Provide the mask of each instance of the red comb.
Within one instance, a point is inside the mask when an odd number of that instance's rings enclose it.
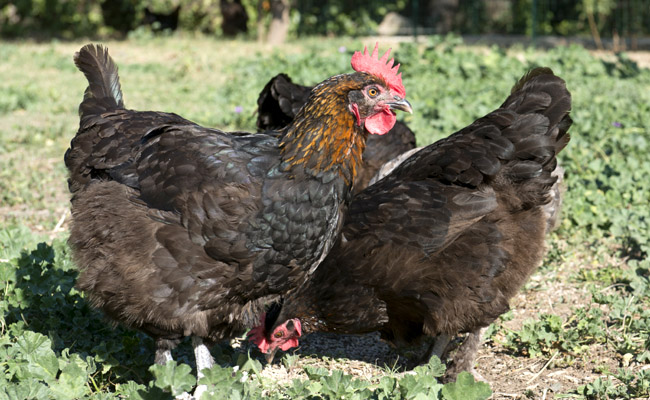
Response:
[[[358,72],[366,72],[380,77],[387,82],[391,90],[401,97],[405,97],[405,89],[402,83],[401,73],[397,74],[400,63],[393,67],[394,61],[394,57],[387,61],[390,54],[390,49],[380,58],[378,58],[378,44],[377,42],[371,56],[365,46],[363,54],[357,50],[352,57],[351,64],[353,69]]]

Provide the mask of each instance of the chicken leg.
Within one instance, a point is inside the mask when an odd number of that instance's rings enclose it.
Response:
[[[194,352],[195,356],[197,372],[197,381],[205,376],[202,372],[203,369],[210,369],[214,364],[214,360],[208,348],[203,342],[201,338],[194,336],[192,338],[192,344],[194,348]],[[197,386],[194,392],[194,399],[200,399],[201,395],[207,390],[207,385],[197,385]]]
[[[445,374],[444,381],[451,381],[455,380],[458,374],[463,371],[466,371],[471,373],[477,381],[486,381],[474,368],[474,364],[478,350],[482,342],[483,334],[487,328],[480,328],[469,333],[456,352],[450,365]]]
[[[210,369],[214,364],[214,360],[208,348],[200,337],[192,336],[192,345],[194,350],[197,372],[197,383],[204,375],[202,372],[203,369]],[[161,365],[173,360],[172,354],[166,339],[158,339],[156,342],[155,363]],[[197,385],[193,395],[187,393],[183,393],[175,397],[178,400],[200,399],[201,395],[207,390],[207,385]]]

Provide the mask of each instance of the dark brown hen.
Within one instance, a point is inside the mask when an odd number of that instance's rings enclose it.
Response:
[[[80,273],[77,286],[86,293],[90,302],[116,321],[141,330],[156,339],[156,362],[162,363],[171,358],[170,350],[185,336],[193,336],[198,370],[211,364],[211,357],[201,340],[214,341],[240,334],[257,322],[265,304],[278,300],[280,295],[302,283],[327,254],[341,228],[355,174],[368,132],[380,134],[389,130],[395,118],[394,109],[410,110],[399,75],[385,56],[354,53],[352,64],[357,73],[334,76],[314,88],[307,104],[281,133],[265,135],[226,132],[202,127],[171,113],[130,111],[124,107],[117,70],[105,47],[87,44],[73,60],[90,82],[80,106],[81,125],[65,156],[72,199],[72,222],[69,242]],[[268,346],[296,346],[301,326],[297,320],[283,325],[284,336]]]
[[[179,3],[171,12],[167,13],[154,12],[149,7],[145,7],[144,12],[144,24],[150,26],[152,30],[158,32],[167,31],[177,31],[181,6]]]
[[[440,356],[451,336],[461,332],[472,332],[450,372],[471,368],[482,329],[508,309],[508,302],[542,261],[547,221],[542,209],[550,200],[557,155],[569,141],[571,97],[563,81],[548,69],[538,68],[524,76],[501,107],[458,132],[415,153],[386,176],[353,198],[340,238],[319,268],[306,284],[286,297],[281,308],[277,307],[265,317],[265,324],[252,330],[250,337],[255,342],[274,333],[278,326],[291,317],[300,319],[304,332],[324,331],[346,333],[381,331],[383,338],[395,343],[412,343],[425,336],[440,337],[433,351]]]
[[[295,84],[288,75],[281,73],[271,79],[260,92],[258,99],[258,111],[257,126],[259,130],[279,129],[290,123],[298,112],[307,101],[312,87]],[[410,130],[406,124],[397,120],[394,126],[386,135],[375,135],[369,136],[362,157],[363,163],[360,167],[354,185],[353,192],[357,193],[366,188],[379,169],[386,163],[400,155],[416,147],[416,141],[414,133]]]
[[[249,30],[247,29],[248,15],[246,9],[240,0],[220,0],[220,8],[222,19],[221,25],[223,36],[235,36],[240,33],[245,33]]]

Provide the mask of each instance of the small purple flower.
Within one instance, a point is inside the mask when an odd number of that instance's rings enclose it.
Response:
[[[612,126],[616,127],[617,128],[621,128],[622,126],[622,124],[620,122],[616,121],[614,122],[612,122]]]
[[[341,53],[345,53],[347,49],[345,46],[340,46],[338,49],[339,52]]]
[[[242,113],[243,109],[243,107],[241,106],[236,106],[234,110],[234,112],[238,114]]]

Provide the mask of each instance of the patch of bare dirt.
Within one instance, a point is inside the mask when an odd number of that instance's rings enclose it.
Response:
[[[276,361],[271,365],[266,365],[262,374],[266,377],[272,378],[282,384],[289,384],[294,378],[302,379],[306,378],[303,368],[307,366],[330,369],[337,369],[357,378],[373,382],[378,382],[380,378],[388,373],[406,370],[409,358],[425,349],[414,349],[413,354],[405,353],[401,354],[379,339],[379,333],[372,333],[364,335],[341,335],[322,333],[315,333],[301,339],[300,347],[292,353],[298,358],[285,358],[282,362],[280,356],[276,356]]]

